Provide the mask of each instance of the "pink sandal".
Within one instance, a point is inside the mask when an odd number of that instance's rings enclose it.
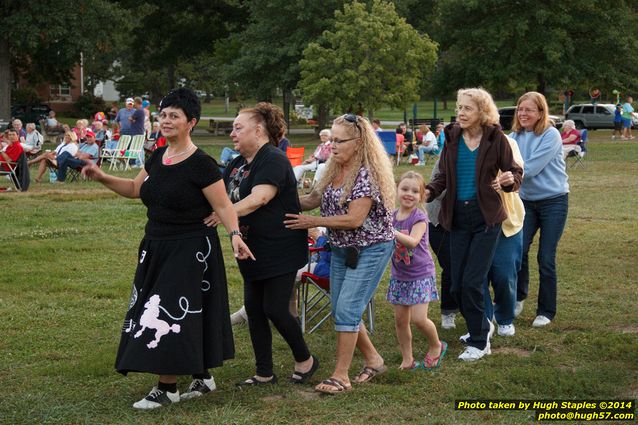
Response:
[[[427,352],[423,362],[423,366],[426,370],[430,370],[439,367],[441,362],[447,351],[449,345],[445,341],[441,341],[441,350],[440,355],[434,358],[430,357]]]

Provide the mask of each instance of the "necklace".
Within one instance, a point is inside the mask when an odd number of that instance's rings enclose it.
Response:
[[[178,153],[172,155],[168,155],[167,154],[163,161],[164,165],[168,165],[172,164],[172,158],[174,158],[185,154],[191,151],[195,146],[194,144],[190,144],[190,146],[186,149]],[[168,149],[167,152],[168,154]]]

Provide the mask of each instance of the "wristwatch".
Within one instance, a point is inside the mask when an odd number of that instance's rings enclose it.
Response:
[[[237,235],[241,238],[243,237],[242,233],[238,230],[231,230],[233,231],[229,232],[229,237],[231,240],[232,241],[233,236]]]

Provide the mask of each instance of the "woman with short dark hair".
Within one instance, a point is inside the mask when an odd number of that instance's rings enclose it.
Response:
[[[214,380],[207,369],[221,366],[223,361],[234,357],[233,337],[229,319],[228,296],[222,251],[216,229],[206,227],[203,221],[214,210],[228,232],[234,254],[239,259],[252,258],[252,254],[241,238],[236,215],[226,193],[218,166],[210,156],[193,144],[190,135],[200,116],[199,99],[190,89],[180,88],[169,93],[160,104],[161,131],[168,141],[168,146],[156,149],[134,180],[110,176],[92,163],[83,168],[83,175],[100,182],[116,193],[128,198],[141,198],[147,209],[148,220],[145,229],[145,235],[139,247],[138,263],[115,365],[117,371],[125,375],[129,372],[145,372],[159,375],[159,382],[147,396],[132,406],[139,409],[152,409],[182,400],[197,397],[216,389]],[[192,375],[193,379],[186,392],[180,396],[176,386],[177,375]]]

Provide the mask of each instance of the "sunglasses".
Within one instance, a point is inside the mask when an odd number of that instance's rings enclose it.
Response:
[[[359,125],[359,116],[358,116],[354,114],[351,113],[343,115],[343,119],[346,121],[355,125],[359,133],[359,136],[353,138],[341,140],[335,138],[332,142],[335,144],[340,144],[345,143],[349,141],[357,139],[361,137],[362,133],[361,127]]]

